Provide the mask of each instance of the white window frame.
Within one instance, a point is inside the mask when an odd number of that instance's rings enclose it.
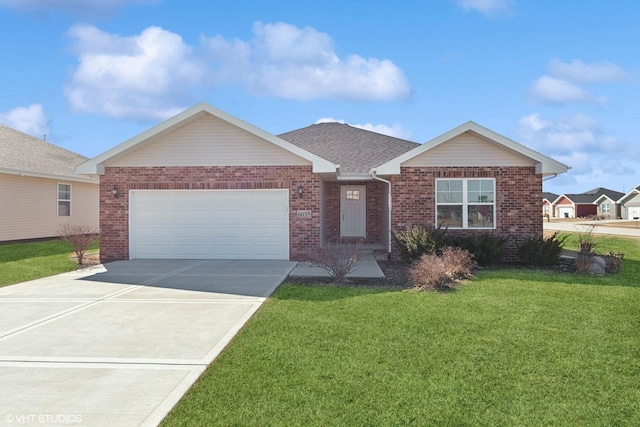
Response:
[[[436,227],[439,227],[438,220],[438,206],[462,206],[462,227],[455,227],[444,225],[446,227],[450,229],[460,229],[479,230],[496,229],[497,225],[496,216],[497,216],[496,201],[497,197],[496,192],[496,183],[495,178],[441,178],[436,179],[435,188],[435,223]],[[462,194],[463,198],[462,203],[438,203],[438,181],[462,181]],[[493,202],[469,202],[468,197],[469,193],[468,186],[469,181],[491,181],[493,188]],[[492,222],[493,225],[489,227],[469,227],[468,214],[470,204],[471,206],[482,205],[491,206],[493,215]]]
[[[602,214],[610,214],[610,203],[606,202],[602,204]]]
[[[67,183],[57,183],[56,190],[56,196],[57,204],[56,202],[57,210],[57,216],[60,217],[71,217],[72,213],[71,211],[72,203],[71,204],[72,198],[72,185]],[[60,196],[60,186],[62,186],[63,185],[68,186],[69,190],[69,198],[67,199],[61,199]],[[61,215],[60,212],[60,202],[68,202],[69,204],[69,214],[67,215]]]

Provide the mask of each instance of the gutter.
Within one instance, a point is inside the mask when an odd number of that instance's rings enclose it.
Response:
[[[392,222],[392,199],[391,188],[392,190],[391,182],[380,177],[376,176],[376,170],[372,169],[370,173],[373,179],[379,181],[386,183],[388,186],[388,250],[389,257],[392,250],[392,232],[391,228]]]

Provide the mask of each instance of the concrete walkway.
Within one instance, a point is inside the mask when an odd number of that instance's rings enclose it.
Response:
[[[370,248],[364,248],[359,250],[357,265],[356,269],[347,275],[348,278],[385,278],[384,274],[377,263],[373,253],[374,249]],[[289,275],[293,277],[330,277],[329,272],[323,268],[313,264],[300,262]]]
[[[285,279],[296,263],[287,261],[215,261],[163,260],[119,262],[0,288],[0,425],[51,426],[81,425],[86,426],[156,426],[278,285]]]

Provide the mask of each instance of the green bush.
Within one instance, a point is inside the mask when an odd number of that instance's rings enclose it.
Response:
[[[425,254],[416,262],[413,265],[409,271],[409,276],[415,289],[420,290],[446,290],[451,289],[458,280],[471,276],[473,269],[477,266],[469,252],[460,248],[444,247],[441,255],[433,254]]]
[[[412,226],[402,232],[393,232],[393,238],[395,247],[398,249],[400,257],[406,262],[410,263],[418,259],[423,255],[428,254],[432,254],[436,252],[436,242],[432,235],[431,231],[419,226]]]
[[[558,239],[559,232],[557,230],[552,236],[545,238],[532,236],[528,238],[521,243],[517,245],[518,257],[523,264],[543,267],[556,265],[559,261],[559,257],[562,251],[562,246],[567,236]]]
[[[505,248],[508,238],[498,236],[488,233],[481,233],[479,232],[468,235],[459,235],[452,239],[451,245],[464,249],[470,252],[473,256],[478,265],[482,266],[495,265],[500,263],[504,254]]]

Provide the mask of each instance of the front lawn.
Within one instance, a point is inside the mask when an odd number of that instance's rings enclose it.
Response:
[[[635,425],[640,417],[640,250],[637,241],[597,237],[599,251],[621,251],[627,254],[622,274],[598,278],[524,269],[486,270],[456,292],[444,293],[418,293],[356,287],[313,286],[287,284],[280,287],[162,423],[167,426],[328,426],[453,425],[457,426],[568,425],[582,426]]]
[[[10,244],[0,245],[0,286],[4,286],[74,270],[77,264],[70,257],[73,251],[72,246],[68,243],[57,239],[48,241]],[[97,242],[92,246],[93,250],[98,247]]]

